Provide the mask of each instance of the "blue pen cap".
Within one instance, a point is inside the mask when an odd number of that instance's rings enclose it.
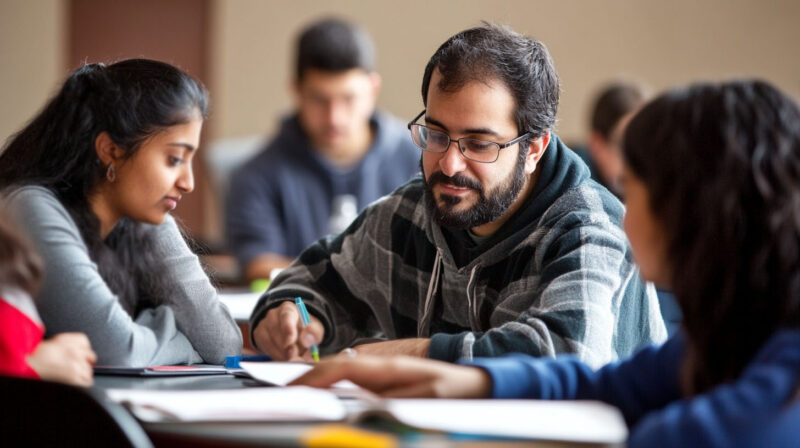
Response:
[[[310,322],[310,317],[308,313],[307,309],[301,297],[296,297],[295,302],[301,314],[301,318],[304,324],[304,325],[308,325]]]
[[[256,362],[271,361],[271,358],[267,355],[238,355],[236,356],[227,356],[225,360],[224,367],[229,369],[240,368],[240,362],[245,361],[252,362]]]

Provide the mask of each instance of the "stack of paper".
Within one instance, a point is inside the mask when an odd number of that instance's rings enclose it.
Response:
[[[624,442],[627,437],[627,427],[619,411],[615,408],[600,402],[525,400],[442,400],[420,399],[395,399],[384,401],[385,412],[402,423],[416,428],[464,434],[528,439],[615,444]]]
[[[147,420],[204,421],[340,421],[346,417],[346,409],[340,400],[332,393],[322,390],[305,387],[290,387],[286,388],[257,388],[214,390],[186,390],[170,391],[166,390],[110,389],[105,392],[113,400],[127,405],[140,419]]]
[[[596,402],[526,400],[455,400],[433,399],[393,399],[376,401],[364,401],[363,411],[349,417],[354,420],[373,415],[393,419],[411,427],[449,433],[520,439],[616,444],[623,443],[627,436],[627,428],[618,410],[610,406]],[[218,390],[170,391],[159,390],[113,389],[107,391],[110,398],[127,405],[140,419],[151,421],[169,420],[186,421],[344,421],[349,415],[342,401],[329,391],[302,387],[277,387]]]

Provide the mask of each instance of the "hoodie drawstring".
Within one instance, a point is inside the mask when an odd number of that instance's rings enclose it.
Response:
[[[422,319],[419,320],[418,325],[418,337],[429,337],[429,321],[433,306],[433,298],[438,290],[439,280],[441,272],[441,263],[442,265],[441,255],[437,249],[430,280],[427,290]]]
[[[472,331],[480,331],[477,307],[476,281],[479,265],[475,265],[471,271],[469,280],[467,286],[467,290],[466,292],[470,315],[469,316],[470,327]]]

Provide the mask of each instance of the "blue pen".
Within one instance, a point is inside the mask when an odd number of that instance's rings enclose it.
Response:
[[[296,297],[295,302],[298,309],[300,313],[302,322],[305,328],[310,322],[310,318],[306,307],[301,297]],[[313,358],[315,362],[319,362],[319,353],[317,345],[314,344],[309,347]]]

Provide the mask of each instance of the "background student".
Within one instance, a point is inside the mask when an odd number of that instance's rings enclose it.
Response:
[[[282,120],[278,134],[265,149],[245,164],[231,179],[231,187],[226,205],[226,228],[229,245],[239,261],[247,281],[269,277],[272,269],[285,267],[308,246],[326,234],[342,232],[365,206],[391,192],[418,172],[418,154],[403,123],[385,112],[375,109],[382,79],[375,70],[375,50],[371,37],[360,26],[338,19],[328,18],[309,24],[298,37],[292,88],[296,112]]]
[[[193,187],[192,161],[198,149],[200,133],[207,106],[207,94],[203,87],[179,69],[157,61],[134,59],[108,65],[88,64],[71,74],[58,93],[27,126],[11,138],[0,158],[0,183],[9,211],[25,228],[44,261],[46,274],[36,303],[48,334],[75,331],[86,332],[101,364],[136,366],[198,362],[221,363],[225,356],[241,352],[241,334],[194,255],[187,246],[170,212]]]
[[[617,81],[604,86],[598,93],[593,105],[590,118],[590,132],[586,150],[588,157],[584,158],[592,173],[592,177],[605,186],[618,197],[622,196],[619,186],[623,163],[621,144],[623,132],[623,118],[627,117],[644,104],[648,96],[645,87],[641,84],[631,81]]]
[[[624,138],[625,169],[622,182],[626,193],[626,229],[644,278],[673,288],[684,313],[684,330],[660,347],[645,348],[629,359],[594,371],[573,358],[537,359],[521,355],[473,361],[474,368],[412,358],[333,359],[297,381],[301,384],[326,385],[345,377],[386,396],[407,396],[527,398],[602,400],[619,407],[631,428],[629,446],[732,446],[741,443],[795,446],[800,437],[800,425],[790,420],[800,414],[800,270],[797,264],[800,241],[800,109],[789,97],[760,80],[700,85],[668,92],[644,107],[631,122]]]
[[[42,273],[42,264],[29,245],[13,227],[5,215],[0,215],[0,375],[5,375],[35,378],[85,386],[92,385],[92,366],[96,358],[85,335],[78,333],[62,333],[42,342],[44,330],[32,298],[40,284]]]

